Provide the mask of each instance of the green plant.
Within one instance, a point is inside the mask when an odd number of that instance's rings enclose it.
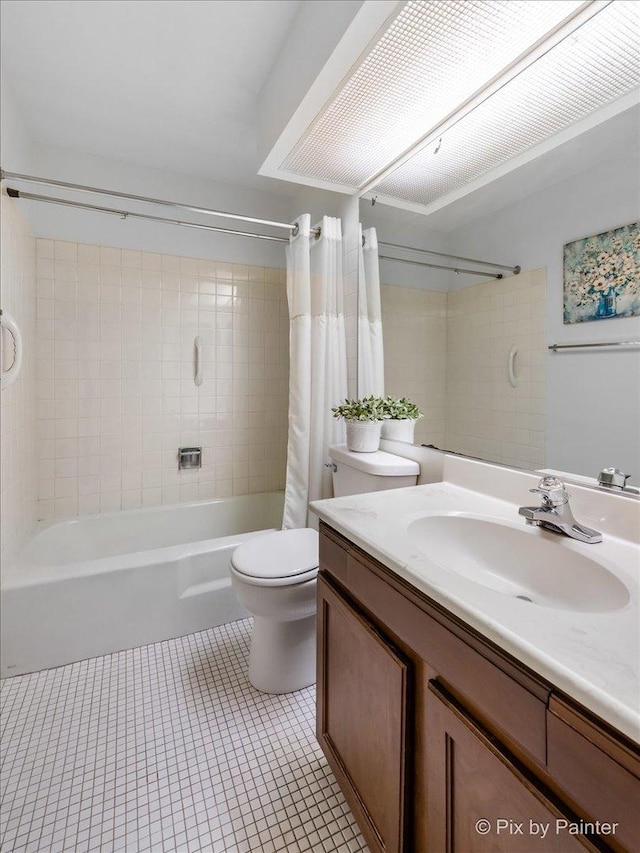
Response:
[[[353,400],[345,399],[344,403],[337,406],[332,407],[332,411],[335,418],[343,418],[347,421],[371,421],[375,422],[383,420],[384,416],[382,410],[382,399],[374,396],[370,396],[357,400]]]
[[[395,399],[389,396],[381,401],[381,406],[382,416],[384,419],[403,420],[407,419],[416,420],[425,416],[416,404],[406,398]]]

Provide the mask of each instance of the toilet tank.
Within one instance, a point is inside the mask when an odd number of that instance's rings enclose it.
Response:
[[[349,451],[345,445],[338,445],[329,448],[329,456],[334,464],[333,481],[334,497],[407,487],[416,484],[420,469],[417,462],[382,451],[366,453]]]

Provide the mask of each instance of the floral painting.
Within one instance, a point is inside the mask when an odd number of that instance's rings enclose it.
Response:
[[[619,317],[640,315],[640,223],[633,224],[564,244],[564,324],[570,324]]]

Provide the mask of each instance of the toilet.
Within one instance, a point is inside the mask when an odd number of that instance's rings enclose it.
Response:
[[[315,641],[316,585],[319,563],[317,530],[307,528],[276,531],[252,538],[234,550],[230,568],[233,587],[240,601],[254,618],[249,663],[249,681],[258,690],[273,694],[292,692],[313,684],[316,679],[316,645]],[[336,497],[415,485],[419,471],[418,463],[383,451],[360,453],[349,451],[345,445],[330,447],[329,454],[333,464],[333,489]]]

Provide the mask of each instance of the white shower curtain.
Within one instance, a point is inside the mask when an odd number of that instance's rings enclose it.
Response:
[[[370,228],[360,233],[360,244],[358,282],[358,396],[362,397],[371,395],[384,396],[384,365],[379,266],[377,237],[375,228]]]
[[[288,436],[287,469],[283,529],[302,528],[308,525],[308,501],[331,496],[331,471],[326,467],[328,446],[344,442],[344,426],[332,417],[331,408],[347,396],[347,371],[345,326],[343,302],[342,249],[341,223],[339,219],[322,217],[320,239],[311,236],[310,216],[306,214],[298,218],[299,231],[287,247],[287,291],[290,321],[289,431]]]

